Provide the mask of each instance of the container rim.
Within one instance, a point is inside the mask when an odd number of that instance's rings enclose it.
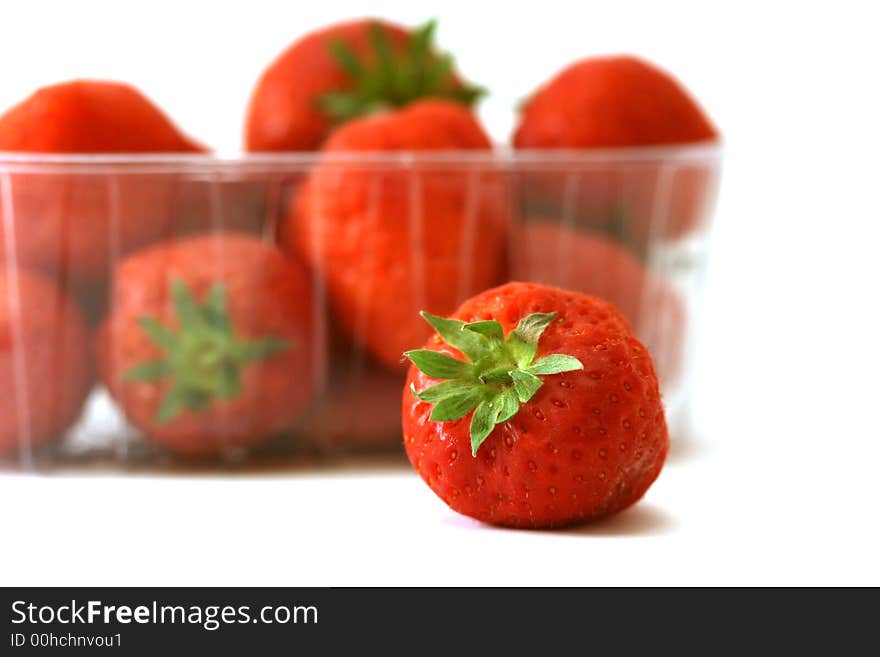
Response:
[[[178,170],[207,169],[259,171],[301,171],[319,162],[395,168],[417,167],[425,165],[448,166],[468,165],[504,168],[522,166],[551,167],[567,165],[580,166],[616,164],[661,163],[710,163],[721,159],[723,148],[721,142],[711,142],[589,149],[513,149],[507,146],[481,150],[393,151],[306,152],[302,151],[269,153],[221,152],[211,153],[33,153],[0,151],[0,172],[58,172],[69,170],[84,172],[122,172],[143,171],[172,173]]]

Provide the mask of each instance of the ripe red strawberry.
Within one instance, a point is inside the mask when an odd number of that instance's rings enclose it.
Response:
[[[284,151],[317,149],[334,126],[377,111],[401,107],[424,97],[446,98],[469,106],[483,93],[480,89],[462,84],[452,70],[452,58],[435,53],[432,42],[436,25],[433,21],[414,31],[383,21],[368,19],[331,25],[306,35],[283,52],[262,75],[251,98],[245,130],[246,148],[251,151]]]
[[[519,148],[599,148],[684,143],[716,140],[718,136],[716,129],[697,104],[673,77],[643,60],[628,56],[588,58],[574,63],[558,74],[527,101],[514,136],[514,143]]]
[[[89,333],[79,309],[49,278],[40,273],[21,268],[3,267],[0,271],[0,453],[26,453],[30,446],[46,442],[61,435],[78,417],[93,381],[89,357]]]
[[[218,233],[170,244],[161,244],[128,256],[117,268],[112,306],[100,333],[99,354],[101,377],[131,422],[148,437],[184,454],[209,454],[240,446],[253,445],[290,426],[303,413],[313,394],[323,355],[314,326],[311,285],[305,271],[272,246],[252,236]]]
[[[658,273],[649,271],[621,245],[598,235],[563,227],[557,221],[529,221],[518,229],[518,238],[514,243],[515,257],[511,258],[510,276],[514,280],[527,280],[585,293],[605,299],[619,309],[652,355],[661,383],[668,385],[674,382],[681,370],[686,326],[686,310],[679,295]]]
[[[479,294],[462,305],[451,320],[425,314],[425,318],[438,332],[423,349],[407,353],[412,363],[403,397],[404,446],[412,463],[429,486],[454,510],[485,522],[514,527],[553,527],[595,520],[622,510],[639,500],[660,472],[668,449],[668,434],[657,381],[648,351],[631,335],[614,307],[595,297],[529,283],[511,283]]]
[[[21,103],[6,112],[0,119],[0,150],[36,153],[124,153],[147,152],[199,152],[205,149],[181,133],[157,107],[137,90],[123,83],[91,80],[76,80],[41,88]]]
[[[518,149],[592,149],[716,142],[720,135],[703,111],[680,83],[670,75],[646,62],[630,56],[586,58],[569,66],[536,92],[525,104],[512,141]],[[670,163],[662,159],[649,161],[592,166],[575,174],[577,214],[595,226],[624,234],[627,239],[641,245],[649,238],[679,238],[696,228],[704,213],[713,191],[712,170],[704,161]],[[530,194],[542,206],[561,205],[566,197],[564,176],[554,175],[542,178],[532,177]]]
[[[503,182],[497,174],[459,166],[424,166],[410,170],[394,167],[372,168],[334,158],[335,154],[353,151],[440,150],[489,150],[490,142],[468,109],[445,100],[420,101],[401,110],[353,121],[337,130],[324,147],[325,158],[317,165],[291,211],[282,232],[282,243],[311,263],[325,281],[333,308],[348,334],[385,364],[396,369],[402,367],[402,351],[422,343],[429,333],[416,314],[422,308],[438,313],[450,313],[460,301],[496,282],[504,243],[501,237],[505,220]]]
[[[154,173],[139,175],[130,171],[113,176],[101,175],[85,168],[57,168],[16,172],[9,177],[9,187],[1,193],[8,196],[8,203],[0,204],[0,217],[8,212],[15,231],[16,261],[49,271],[63,279],[72,278],[79,286],[92,288],[106,278],[114,257],[171,233],[173,223],[174,178]],[[79,80],[42,88],[0,117],[0,151],[52,154],[113,153],[201,152],[205,149],[182,134],[158,108],[134,88],[121,83]],[[11,255],[0,249],[0,254],[11,260]]]

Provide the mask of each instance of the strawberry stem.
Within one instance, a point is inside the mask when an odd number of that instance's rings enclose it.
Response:
[[[513,418],[520,409],[520,405],[529,401],[543,385],[542,376],[582,369],[584,365],[576,358],[562,354],[552,354],[535,361],[539,339],[544,331],[556,317],[556,313],[535,313],[521,319],[514,330],[505,338],[502,325],[493,320],[470,323],[439,317],[422,312],[422,316],[438,333],[447,344],[459,350],[469,361],[461,361],[443,353],[425,349],[408,351],[405,355],[420,370],[429,376],[446,381],[420,391],[411,390],[417,398],[434,405],[430,420],[444,422],[457,421],[473,411],[470,427],[471,448],[474,455],[496,426]]]
[[[413,32],[407,49],[394,48],[383,25],[377,22],[371,24],[369,30],[370,52],[368,57],[361,58],[345,41],[335,40],[329,44],[330,53],[351,79],[351,86],[348,90],[328,93],[318,99],[319,107],[336,125],[352,119],[391,108],[402,107],[418,99],[432,97],[448,99],[470,107],[487,92],[481,87],[461,83],[452,75],[453,59],[447,54],[436,54],[433,47],[433,40],[436,29],[436,21],[432,20]]]
[[[273,337],[245,340],[237,337],[227,310],[225,285],[217,283],[212,286],[203,303],[198,303],[182,280],[174,278],[171,282],[171,296],[179,328],[175,329],[164,325],[153,317],[143,316],[137,319],[138,324],[147,336],[164,353],[161,359],[141,363],[125,372],[124,380],[128,382],[156,382],[168,379],[173,380],[173,385],[160,404],[155,419],[157,423],[164,424],[174,419],[185,410],[203,411],[216,399],[227,401],[237,398],[242,392],[241,373],[246,366],[254,362],[271,358],[288,347],[288,341]]]

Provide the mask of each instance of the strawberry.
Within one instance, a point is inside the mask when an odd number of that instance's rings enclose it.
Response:
[[[246,234],[218,233],[170,244],[160,244],[130,255],[117,266],[112,305],[100,332],[98,352],[102,379],[131,422],[148,437],[183,454],[214,454],[229,448],[253,445],[290,426],[303,413],[315,389],[323,351],[315,327],[310,280],[304,270],[272,246]]]
[[[573,290],[600,297],[617,307],[652,354],[661,383],[668,385],[675,381],[681,370],[686,319],[686,310],[679,295],[658,273],[649,271],[621,245],[602,236],[564,227],[553,221],[539,220],[528,222],[520,228],[514,246],[517,255],[511,259],[510,275],[513,280],[527,280]]]
[[[432,43],[436,26],[433,21],[414,31],[387,22],[369,19],[353,21],[329,26],[304,36],[280,55],[262,75],[251,98],[245,129],[246,149],[252,151],[317,150],[334,126],[379,110],[401,107],[427,97],[446,98],[467,105],[473,104],[482,93],[480,89],[462,84],[452,70],[452,59],[447,55],[436,55]]]
[[[425,320],[437,331],[424,348],[406,353],[412,364],[403,397],[404,444],[411,463],[434,492],[456,511],[488,523],[516,527],[555,527],[595,520],[620,511],[640,499],[660,472],[668,449],[668,433],[654,369],[648,351],[632,336],[624,320],[611,304],[594,297],[530,283],[511,283],[482,293],[464,303],[450,320],[424,313]]]
[[[24,456],[31,446],[43,443],[61,435],[78,417],[93,381],[88,349],[89,333],[79,308],[43,273],[7,266],[0,269],[0,453],[18,452]]]
[[[526,102],[513,140],[517,148],[601,148],[711,141],[719,138],[716,129],[696,103],[673,77],[648,63],[630,56],[588,58],[572,64],[557,75]]]
[[[10,214],[9,220],[14,227],[16,254],[0,251],[0,255],[59,275],[65,283],[69,277],[80,287],[94,288],[105,279],[114,258],[171,232],[174,179],[164,175],[126,172],[115,176],[100,175],[84,167],[58,167],[32,170],[25,168],[10,175],[8,188],[1,193],[10,201],[0,205],[0,215]],[[183,135],[158,108],[134,88],[120,83],[80,80],[42,88],[0,117],[0,151],[52,154],[61,153],[115,153],[204,152],[204,148]]]
[[[123,83],[87,80],[76,80],[42,88],[0,117],[0,150],[35,153],[99,153],[202,152],[204,148],[183,135],[159,109],[137,90]]]
[[[718,142],[719,134],[709,119],[678,81],[663,71],[633,56],[587,58],[570,65],[539,90],[525,103],[512,141],[517,149],[592,149]],[[641,162],[637,160],[592,166],[577,172],[569,165],[566,172],[575,184],[576,212],[595,226],[614,232],[641,246],[650,238],[680,238],[698,227],[714,189],[711,168],[703,161],[668,164],[662,157]],[[531,178],[532,187],[527,191],[540,206],[561,206],[572,194],[566,194],[557,174]]]
[[[353,339],[388,366],[400,370],[402,351],[422,343],[429,333],[416,316],[421,307],[440,314],[451,312],[462,299],[495,283],[501,263],[505,217],[502,181],[497,174],[459,166],[428,165],[408,171],[399,167],[369,168],[352,161],[338,160],[333,155],[355,151],[489,150],[491,144],[472,114],[463,106],[439,99],[418,102],[400,110],[353,121],[335,131],[323,150],[324,156],[300,191],[282,230],[282,241],[289,250],[301,254],[325,280],[330,299],[341,324]]]

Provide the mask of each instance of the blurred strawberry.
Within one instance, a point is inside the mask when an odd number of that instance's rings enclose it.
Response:
[[[100,290],[116,257],[172,232],[175,176],[87,165],[14,168],[1,192],[0,213],[15,230],[2,252],[6,259],[47,270],[67,288],[71,279],[75,287],[89,291]],[[79,80],[42,88],[0,117],[0,151],[46,154],[201,153],[205,149],[182,134],[160,110],[136,89],[122,83]],[[10,243],[15,245],[15,253],[8,252]]]
[[[556,222],[543,220],[526,223],[518,231],[517,238],[513,241],[510,274],[512,280],[527,280],[576,291],[603,298],[618,308],[651,353],[661,382],[665,386],[674,383],[681,371],[684,344],[686,337],[686,310],[680,296],[658,273],[649,271],[621,245],[599,235],[565,227]]]
[[[0,268],[0,453],[14,453],[59,437],[78,417],[93,381],[89,357],[89,333],[78,307],[42,273],[8,266]]]
[[[451,56],[436,53],[432,42],[436,26],[433,21],[413,31],[385,21],[366,19],[332,25],[307,34],[282,53],[262,75],[251,98],[245,130],[246,149],[250,151],[289,151],[318,149],[333,127],[374,112],[402,107],[423,98],[445,98],[470,106],[482,94],[481,89],[463,84],[454,73]]]
[[[28,98],[5,113],[0,119],[0,150],[35,153],[162,153],[202,152],[204,148],[181,133],[173,124],[152,102],[131,86],[117,82],[77,80],[41,88]]]
[[[229,448],[254,445],[291,426],[307,407],[323,369],[323,345],[316,334],[311,285],[305,271],[275,248],[251,236],[219,233],[170,244],[160,244],[128,256],[117,268],[111,311],[100,332],[98,352],[102,379],[130,421],[148,437],[184,454],[214,454]]]
[[[588,58],[572,64],[533,94],[526,102],[512,141],[517,149],[594,149],[716,143],[720,137],[715,127],[680,83],[667,73],[646,62],[630,56]],[[641,248],[651,239],[679,239],[698,228],[714,191],[712,167],[700,159],[682,162],[658,155],[644,160],[636,156],[606,164],[599,161],[581,169],[570,164],[550,175],[525,179],[525,194],[533,205],[558,211],[568,203],[566,211]]]
[[[502,178],[475,165],[420,164],[407,170],[392,162],[391,166],[360,164],[355,160],[333,158],[337,153],[389,151],[490,150],[490,142],[472,114],[460,104],[439,100],[418,101],[403,109],[350,122],[336,131],[323,149],[324,156],[299,194],[282,229],[282,241],[289,250],[302,254],[326,283],[331,304],[347,333],[386,366],[402,369],[402,352],[423,342],[429,332],[416,314],[422,307],[437,313],[448,313],[463,299],[493,284],[500,273],[506,200]]]
[[[673,77],[648,63],[631,56],[589,58],[572,64],[535,93],[525,104],[520,122],[513,137],[517,148],[599,148],[652,145],[712,141],[719,137],[716,129],[696,103]]]

